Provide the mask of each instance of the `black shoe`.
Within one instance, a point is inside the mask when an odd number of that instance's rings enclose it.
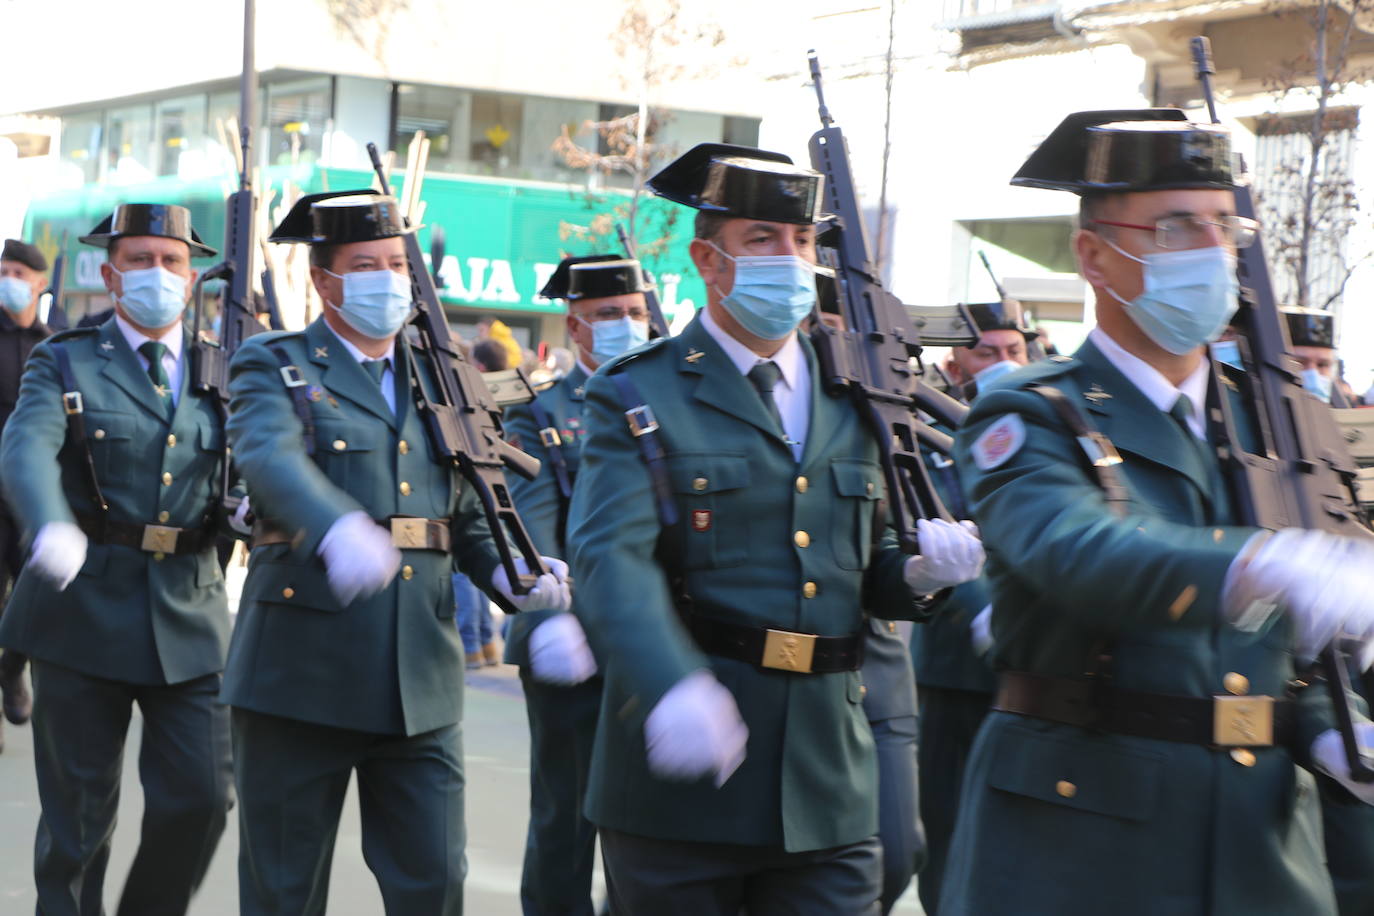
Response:
[[[3,717],[13,724],[20,725],[29,721],[32,713],[32,697],[25,680],[22,666],[15,672],[3,671],[3,677],[0,677],[0,690],[3,694]]]

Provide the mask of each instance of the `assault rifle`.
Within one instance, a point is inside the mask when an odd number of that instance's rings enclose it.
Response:
[[[50,296],[48,311],[49,319],[53,309],[61,309],[65,279],[66,252],[68,240],[68,232],[64,230],[61,240],[60,247],[53,263],[49,286],[44,292]]]
[[[1329,406],[1304,391],[1273,291],[1261,234],[1252,245],[1239,251],[1240,309],[1233,321],[1258,418],[1261,446],[1255,453],[1243,449],[1226,397],[1220,398],[1229,455],[1227,470],[1249,524],[1272,530],[1291,526],[1349,536],[1373,536],[1355,493],[1357,467]],[[1335,643],[1322,651],[1319,662],[1327,679],[1353,780],[1374,782],[1374,768],[1357,743],[1349,697],[1349,669],[1345,654]],[[1212,123],[1219,123],[1210,79],[1214,72],[1208,38],[1198,37],[1190,41],[1196,73]],[[1235,215],[1255,220],[1256,212],[1249,185],[1239,182],[1235,190]],[[1214,385],[1221,385],[1220,369],[1213,360]]]
[[[953,428],[961,422],[968,408],[921,379],[921,338],[903,304],[882,286],[871,258],[844,136],[834,123],[825,104],[818,61],[814,51],[808,56],[823,127],[810,138],[811,167],[823,174],[826,209],[833,215],[818,236],[818,262],[835,271],[835,287],[842,327],[831,326],[817,314],[811,334],[828,391],[849,395],[877,441],[888,490],[888,510],[903,551],[918,554],[917,521],[925,517],[953,520],[939,498],[920,453],[920,443],[948,453],[953,441],[917,417],[921,410]],[[956,309],[957,327],[947,333],[951,344],[973,345],[979,336],[965,309]]]
[[[411,279],[414,314],[410,321],[418,336],[420,347],[431,356],[427,373],[408,346],[404,348],[415,383],[412,388],[415,404],[435,454],[456,467],[478,495],[510,584],[516,594],[527,594],[538,576],[548,571],[516,511],[503,472],[504,466],[531,480],[538,474],[540,461],[503,441],[500,411],[480,373],[459,348],[450,331],[432,277],[423,260],[416,232],[403,236]],[[366,144],[383,195],[391,196],[390,184],[375,143]],[[532,573],[521,576],[515,567],[512,541]],[[508,602],[498,601],[509,612],[519,611]],[[406,190],[418,201],[412,186]],[[412,175],[408,181],[419,181],[419,175]]]
[[[650,337],[670,337],[669,327],[663,314],[657,292],[656,277],[654,283],[643,291],[645,301],[650,317]],[[617,223],[616,230],[626,257],[637,260],[636,246],[635,242],[627,233],[623,224]]]

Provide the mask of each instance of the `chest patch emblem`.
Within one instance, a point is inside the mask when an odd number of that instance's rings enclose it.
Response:
[[[307,395],[310,401],[314,402],[318,402],[322,400],[324,396],[323,389],[318,386],[312,385],[307,388]]]
[[[975,464],[981,470],[991,470],[1003,464],[1021,448],[1025,440],[1025,432],[1024,423],[1018,414],[1007,414],[997,420],[978,437],[972,445],[971,450]]]
[[[693,510],[692,515],[691,522],[693,530],[699,532],[705,532],[711,529],[712,523],[712,514],[711,510]]]

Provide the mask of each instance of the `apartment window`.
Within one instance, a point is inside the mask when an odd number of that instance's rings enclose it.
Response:
[[[314,161],[322,154],[324,136],[332,111],[331,79],[323,77],[267,85],[266,90],[264,155],[269,166]]]
[[[523,113],[523,99],[516,95],[480,92],[471,94],[471,126],[468,138],[469,158],[473,163],[486,166],[493,173],[497,173],[518,162],[522,143],[521,128]]]
[[[396,135],[394,144],[401,162],[405,161],[413,135],[418,131],[424,131],[431,144],[427,169],[434,172],[467,173],[468,115],[471,100],[469,92],[459,89],[404,84],[397,87]]]
[[[205,160],[205,145],[207,98],[204,94],[158,101],[155,113],[155,130],[157,154],[157,175],[164,176],[196,177],[207,172]]]
[[[105,182],[119,184],[139,183],[154,177],[153,134],[153,107],[145,103],[111,110],[106,114],[106,142],[104,148],[105,171],[103,175]]]
[[[61,138],[61,160],[67,171],[76,170],[80,176],[79,184],[96,182],[99,177],[103,130],[103,116],[101,112],[91,112],[63,118]]]

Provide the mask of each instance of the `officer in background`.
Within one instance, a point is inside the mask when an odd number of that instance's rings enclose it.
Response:
[[[37,247],[16,239],[6,239],[0,254],[0,431],[4,427],[17,402],[22,371],[33,347],[52,332],[38,315],[39,298],[47,286],[48,261]],[[23,675],[28,659],[18,651],[6,651],[0,658],[0,692],[3,696],[3,716],[16,726],[28,722],[33,702]],[[0,499],[0,601],[4,597],[22,565],[20,531],[6,503]],[[0,751],[3,747],[3,729],[0,723]]]
[[[547,611],[519,615],[511,622],[504,661],[519,665],[530,731],[530,816],[521,888],[524,915],[592,914],[591,883],[595,859],[595,829],[582,813],[603,686],[575,616]],[[649,315],[644,296],[645,284],[639,262],[611,255],[564,258],[539,295],[568,302],[567,332],[576,347],[577,363],[569,373],[529,403],[507,410],[505,424],[509,441],[541,460],[541,472],[533,481],[510,477],[511,494],[537,548],[554,557],[565,558],[567,514],[585,432],[581,418],[587,378],[603,363],[649,340]]]
[[[1219,337],[1237,306],[1236,250],[1253,240],[1256,225],[1235,215],[1229,134],[1223,128],[1186,122],[1178,110],[1083,112],[1067,118],[1021,168],[1013,184],[1070,190],[1083,196],[1074,247],[1081,274],[1094,289],[1098,323],[1077,353],[1022,369],[979,397],[958,436],[956,458],[971,507],[988,546],[998,695],[972,751],[939,916],[1016,911],[1054,914],[1334,913],[1335,901],[1322,863],[1314,780],[1303,766],[1325,772],[1368,802],[1374,794],[1351,781],[1325,688],[1289,691],[1296,678],[1295,657],[1311,659],[1340,629],[1368,633],[1374,548],[1361,542],[1293,528],[1275,533],[1242,526],[1225,478],[1214,406],[1227,397],[1248,439],[1249,408],[1230,385],[1216,384],[1205,344]],[[1374,744],[1366,722],[1360,740]]]
[[[215,255],[193,231],[186,208],[162,204],[123,204],[80,241],[109,251],[101,276],[115,303],[115,316],[99,327],[66,331],[33,348],[0,449],[6,495],[31,547],[0,626],[0,644],[30,656],[35,684],[34,751],[41,808],[34,867],[39,913],[98,916],[118,804],[124,747],[133,704],[138,703],[143,721],[139,766],[145,800],[140,843],[117,910],[126,916],[185,913],[220,838],[230,804],[229,715],[217,702],[229,625],[224,585],[214,548],[220,514],[224,433],[214,401],[190,387],[192,340],[181,319],[197,273],[190,260]]]
[[[466,866],[461,718],[464,661],[453,617],[450,576],[453,566],[523,610],[566,610],[570,599],[559,560],[524,597],[514,597],[475,491],[432,448],[413,398],[431,393],[431,355],[401,334],[412,310],[412,286],[403,236],[409,232],[393,199],[365,191],[305,195],[269,239],[310,245],[311,278],[326,307],[303,331],[259,334],[246,341],[231,362],[231,417],[228,427],[237,465],[248,485],[258,522],[221,696],[232,711],[235,775],[240,801],[240,904],[242,914],[323,913],[340,812],[350,777],[358,775],[364,855],[378,881],[388,914],[460,914]]]
[[[579,590],[578,614],[605,669],[605,686],[586,812],[600,830],[614,913],[659,914],[877,913],[880,888],[876,770],[859,675],[865,607],[883,617],[911,619],[924,611],[930,593],[975,576],[982,560],[978,541],[958,524],[922,523],[923,556],[903,556],[889,527],[874,536],[874,514],[885,485],[876,445],[849,399],[827,394],[810,343],[795,330],[815,306],[815,224],[820,215],[821,176],[774,152],[708,143],[686,153],[649,181],[655,193],[699,210],[690,254],[708,289],[708,303],[680,335],[645,345],[607,364],[587,382],[583,418],[586,430],[567,537]]]
[[[1336,409],[1354,407],[1340,383],[1340,361],[1336,351],[1334,316],[1330,312],[1307,308],[1287,307],[1281,310],[1288,330],[1292,355],[1299,361],[1304,388]]]
[[[957,586],[928,621],[912,630],[911,654],[920,705],[918,750],[920,815],[928,851],[928,861],[920,873],[918,892],[928,916],[936,914],[942,877],[956,823],[964,769],[978,730],[992,702],[996,681],[988,661],[990,602],[986,575]],[[1028,346],[1037,335],[1022,323],[1022,313],[1013,299],[1001,302],[975,303],[966,306],[981,335],[973,347],[954,347],[946,364],[947,373],[970,402],[983,390],[1028,363]],[[957,518],[970,518],[954,460],[931,450],[924,453],[931,478],[948,508]]]

